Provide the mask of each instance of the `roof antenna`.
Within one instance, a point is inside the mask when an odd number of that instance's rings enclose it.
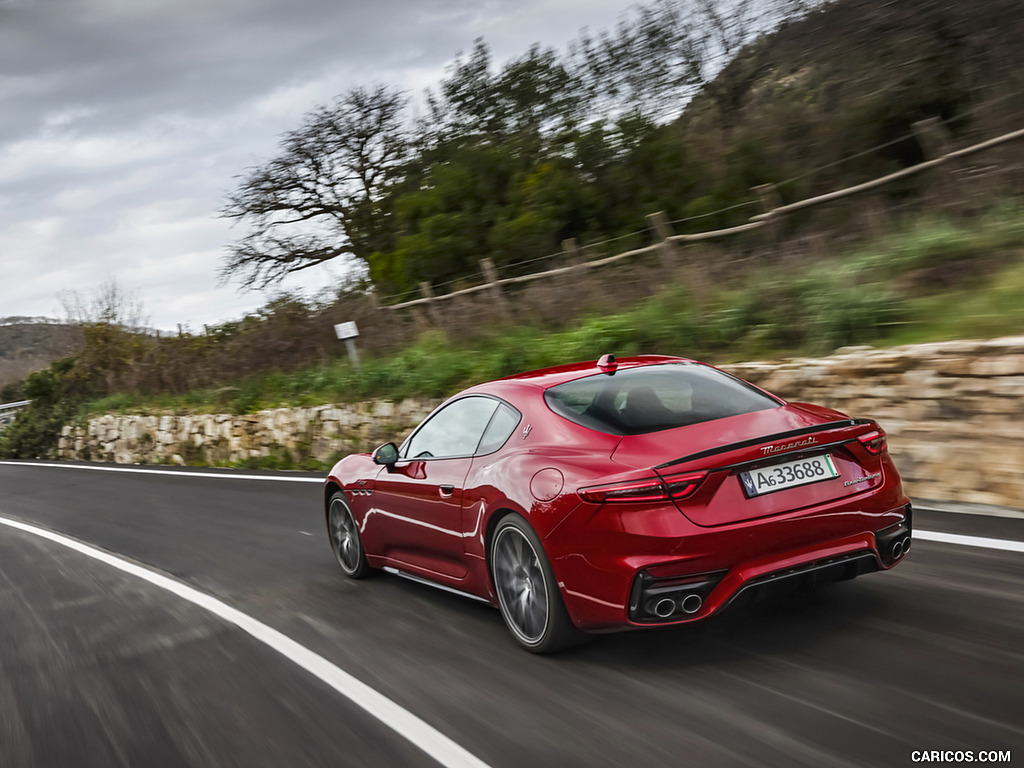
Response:
[[[599,360],[597,364],[598,368],[605,374],[612,375],[617,371],[617,362],[615,356],[612,354],[604,354]]]

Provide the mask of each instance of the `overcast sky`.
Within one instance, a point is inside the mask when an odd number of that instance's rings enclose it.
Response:
[[[172,329],[180,322],[194,329],[238,317],[265,304],[270,295],[217,284],[224,248],[245,232],[215,215],[238,174],[275,154],[279,135],[298,126],[304,113],[354,85],[391,84],[418,94],[438,81],[457,51],[470,49],[475,38],[485,37],[497,62],[522,53],[535,41],[563,50],[584,26],[596,31],[612,26],[631,0],[124,0],[0,0],[0,315],[63,316],[60,292],[74,289],[87,296],[110,278],[141,297],[152,327]],[[336,283],[342,268],[328,265],[287,281],[282,287],[309,293]]]

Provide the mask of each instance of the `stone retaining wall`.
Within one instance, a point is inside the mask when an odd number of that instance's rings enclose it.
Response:
[[[927,344],[880,350],[848,348],[826,359],[796,359],[779,363],[759,362],[728,366],[730,371],[789,400],[822,404],[856,417],[876,418],[889,435],[889,449],[912,497],[1024,508],[1024,336],[986,341],[962,341]]]
[[[372,450],[378,444],[401,437],[411,431],[440,401],[411,399],[399,402],[379,401],[349,405],[329,405],[296,409],[280,408],[244,415],[108,415],[91,419],[86,426],[64,426],[58,448],[60,458],[131,463],[233,465],[252,459],[274,459],[283,466],[304,466],[309,460],[330,461],[349,453]]]
[[[746,363],[726,366],[728,370],[792,401],[812,402],[836,408],[852,416],[876,418],[888,432],[890,449],[913,497],[1024,508],[1024,336],[986,341],[959,341],[887,349],[847,348],[828,358]],[[439,401],[405,400],[265,411],[245,416],[221,415],[104,416],[91,420],[86,427],[65,427],[60,441],[59,457],[133,463],[190,463],[231,464],[258,457],[278,457],[300,464],[309,459],[327,461],[350,452],[370,450],[377,444],[406,435]]]

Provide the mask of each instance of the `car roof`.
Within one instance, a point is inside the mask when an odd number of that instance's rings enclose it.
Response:
[[[514,383],[523,383],[546,389],[556,385],[588,376],[605,372],[598,364],[598,361],[585,361],[526,372],[505,377],[495,381]],[[695,361],[686,358],[660,355],[641,355],[616,359],[616,370],[671,363],[691,363]]]

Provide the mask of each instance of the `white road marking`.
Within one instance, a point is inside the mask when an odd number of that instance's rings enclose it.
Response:
[[[267,625],[212,597],[160,574],[59,534],[18,521],[0,517],[0,523],[53,541],[148,582],[204,609],[239,628],[283,655],[346,697],[445,766],[488,768],[486,764],[424,721],[314,652]],[[321,478],[291,477],[284,475],[252,475],[236,473],[203,473],[134,467],[80,465],[61,463],[0,461],[0,465],[23,466],[164,475],[180,477],[290,482],[324,482]],[[913,537],[920,540],[1015,552],[1024,552],[1024,542],[920,530],[914,530]]]
[[[0,461],[0,465],[43,467],[48,468],[87,470],[97,471],[163,475],[188,478],[236,479],[288,482],[325,483],[325,477],[303,477],[283,475],[256,475],[236,473],[190,472],[165,469],[146,468],[135,466],[103,466],[55,463],[14,461]]]
[[[1015,552],[1024,552],[1024,542],[1017,541],[937,532],[922,530],[914,530],[911,535],[915,539],[991,549]]]
[[[0,465],[23,466],[147,474],[166,475],[182,478],[203,478],[264,481],[322,483],[326,480],[316,477],[296,477],[285,475],[256,475],[232,473],[187,472],[164,469],[118,466],[101,466],[60,463],[14,461],[0,461]],[[943,533],[924,530],[914,530],[913,535],[916,539],[1016,552],[1024,552],[1024,542],[1008,540]],[[921,507],[935,511],[946,511],[937,508]]]
[[[215,598],[158,573],[57,533],[15,520],[0,516],[0,524],[32,534],[69,548],[124,572],[142,579],[212,613],[227,622],[233,624],[315,676],[415,745],[443,766],[454,768],[490,768],[487,764],[421,719],[319,655],[280,632]]]

